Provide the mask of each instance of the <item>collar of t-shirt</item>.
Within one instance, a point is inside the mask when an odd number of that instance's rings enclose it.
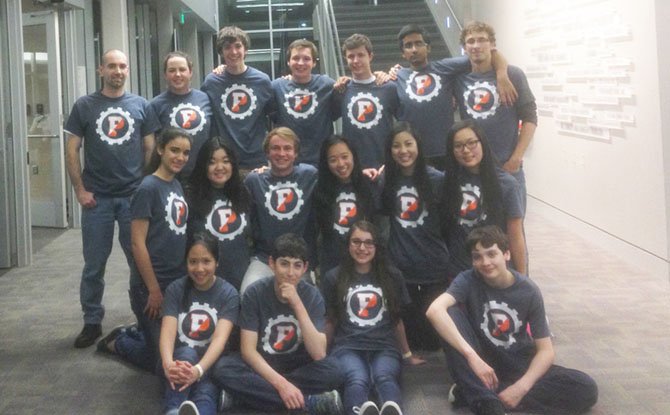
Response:
[[[373,74],[370,78],[363,80],[357,80],[352,78],[352,82],[354,83],[363,84],[368,84],[373,83],[376,79],[376,78]]]

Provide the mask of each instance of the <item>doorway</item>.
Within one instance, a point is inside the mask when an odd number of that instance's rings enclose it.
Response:
[[[26,109],[28,132],[28,174],[30,178],[30,200],[32,225],[41,227],[64,228],[68,227],[67,216],[64,145],[62,127],[62,100],[58,22],[58,17],[54,10],[23,14],[23,33],[24,51],[23,56],[25,76]]]

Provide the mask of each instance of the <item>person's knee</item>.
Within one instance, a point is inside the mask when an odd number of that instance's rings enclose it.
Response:
[[[580,381],[575,383],[575,397],[574,401],[576,405],[575,412],[579,413],[587,411],[597,403],[599,392],[598,387],[594,379],[583,372]]]

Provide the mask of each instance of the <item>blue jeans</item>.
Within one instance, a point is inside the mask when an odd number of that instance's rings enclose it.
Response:
[[[93,208],[82,208],[82,234],[84,265],[81,278],[80,289],[80,299],[85,324],[100,324],[104,316],[104,308],[102,304],[105,283],[104,278],[106,264],[112,249],[115,222],[118,222],[119,228],[118,240],[130,265],[132,258],[130,235],[130,223],[131,219],[130,208],[130,196],[117,198],[95,195],[97,205]]]
[[[209,373],[205,373],[201,379],[182,391],[178,391],[181,385],[175,385],[174,391],[166,380],[165,395],[165,412],[176,409],[186,400],[190,400],[195,403],[198,410],[201,415],[215,415],[217,411],[217,407],[219,391],[210,378]],[[187,361],[193,365],[197,364],[200,360],[200,358],[195,350],[189,347],[179,347],[174,351],[173,356],[174,360]]]
[[[381,405],[388,401],[393,401],[402,406],[402,395],[399,383],[401,368],[401,355],[395,350],[362,350],[338,349],[332,355],[337,358],[345,375],[343,402],[347,414],[354,415],[353,406],[359,407],[365,402],[370,400],[370,392],[373,387]]]
[[[244,362],[239,353],[222,356],[213,367],[211,375],[215,383],[234,396],[235,402],[260,411],[269,412],[285,410],[286,408],[277,390],[267,381]],[[323,359],[309,363],[291,371],[279,373],[301,391],[305,397],[309,395],[317,394],[336,389],[341,385],[343,378],[336,359],[330,356]]]
[[[461,354],[445,342],[445,353],[448,367],[455,383],[459,385],[468,404],[473,411],[479,401],[498,398],[497,394],[521,378],[528,368],[533,356],[519,353],[512,353],[485,342],[480,342],[475,331],[466,314],[459,306],[452,306],[447,311],[461,334],[483,360],[494,369],[499,381],[499,388],[495,391],[488,389],[472,370],[467,361]],[[586,374],[577,370],[552,365],[546,373],[542,376],[522,399],[517,410],[525,412],[549,414],[569,414],[586,412],[597,401],[598,389],[594,380]]]
[[[157,371],[158,359],[160,355],[158,350],[160,333],[161,322],[161,318],[153,319],[149,318],[144,310],[148,300],[148,290],[144,284],[138,284],[130,287],[129,293],[131,308],[137,318],[138,328],[138,332],[123,332],[116,338],[115,345],[116,353],[123,358],[134,365],[153,373]],[[167,287],[171,281],[159,281],[161,291],[164,295]]]

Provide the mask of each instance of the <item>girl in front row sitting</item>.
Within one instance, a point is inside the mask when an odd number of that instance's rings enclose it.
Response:
[[[167,381],[165,393],[165,410],[168,415],[185,414],[216,415],[217,410],[218,389],[212,382],[207,371],[216,361],[223,351],[232,329],[237,320],[239,308],[239,295],[233,286],[215,275],[219,252],[216,240],[208,234],[196,233],[187,248],[186,263],[188,275],[177,280],[168,287],[163,304],[163,314],[160,337],[160,352],[164,374]]]
[[[400,314],[401,306],[407,303],[409,299],[400,275],[386,263],[383,247],[379,245],[378,232],[372,223],[363,220],[353,223],[347,239],[347,253],[339,266],[326,273],[322,288],[327,308],[327,332],[334,335],[333,355],[337,357],[346,375],[343,402],[348,415],[401,415],[401,393],[399,382],[402,360],[399,347],[405,335]],[[373,386],[381,404],[381,410],[369,397]]]

